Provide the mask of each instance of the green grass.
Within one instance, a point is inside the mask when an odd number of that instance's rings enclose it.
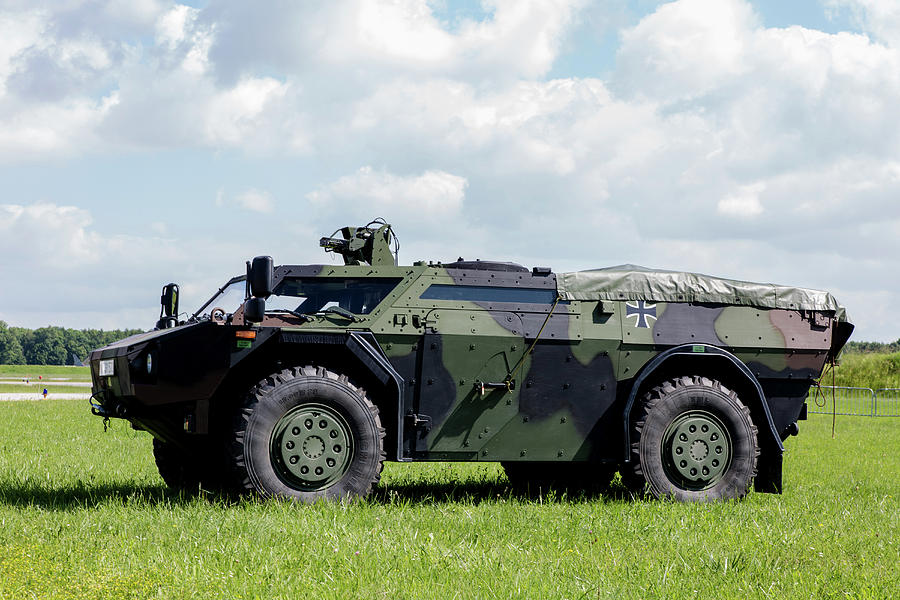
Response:
[[[349,505],[321,504],[312,506],[201,495],[172,495],[163,487],[152,461],[149,436],[115,420],[106,434],[99,419],[88,414],[87,403],[49,400],[38,403],[0,403],[0,598],[293,598],[298,596],[332,598],[889,598],[900,588],[900,451],[900,419],[838,418],[835,438],[831,437],[831,416],[813,415],[789,441],[784,468],[786,491],[780,496],[751,493],[743,502],[691,505],[630,499],[620,488],[603,497],[520,496],[511,491],[496,464],[386,464],[382,484],[368,500]],[[848,355],[837,371],[839,385],[896,386],[898,355]],[[28,374],[90,379],[84,367],[0,367],[0,377]]]
[[[873,389],[886,388],[900,388],[900,353],[886,354],[877,354],[847,353],[841,358],[841,363],[835,370],[835,381],[837,386],[868,387]],[[831,385],[831,377],[823,377],[821,383],[825,385]]]
[[[35,382],[30,385],[20,384],[10,384],[0,382],[0,394],[5,393],[42,393],[45,388],[50,394],[57,393],[79,393],[90,394],[90,386],[67,386],[55,385],[51,382]]]
[[[83,386],[73,386],[59,385],[59,381],[90,383],[90,368],[85,367],[50,366],[42,365],[0,365],[0,394],[11,393],[21,393],[40,394],[46,388],[51,396],[58,393],[83,393],[90,394],[90,388]],[[28,377],[30,384],[24,384],[21,380]],[[44,379],[39,379],[40,375]]]
[[[90,381],[90,371],[88,367],[61,366],[59,365],[4,365],[0,364],[0,379],[29,377],[32,381],[37,381],[39,376],[43,376],[43,378],[63,378],[75,381]]]
[[[785,463],[786,490],[782,496],[751,493],[744,501],[699,505],[629,499],[622,493],[591,498],[525,497],[511,493],[498,467],[492,464],[386,465],[383,482],[370,499],[353,504],[304,504],[168,494],[152,463],[149,437],[116,420],[105,434],[100,419],[88,415],[87,403],[48,400],[40,403],[0,403],[0,598],[723,598],[889,598],[900,588],[900,484],[900,419],[840,418],[832,440],[830,417],[814,415],[790,441]]]

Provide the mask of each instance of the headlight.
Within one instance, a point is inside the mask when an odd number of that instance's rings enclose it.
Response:
[[[115,371],[115,359],[107,359],[105,360],[101,360],[99,364],[99,376],[103,377],[106,376],[110,376],[114,375]]]
[[[146,358],[146,371],[148,375],[152,373],[152,355],[148,354]]]

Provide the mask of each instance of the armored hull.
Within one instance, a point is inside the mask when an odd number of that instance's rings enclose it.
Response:
[[[222,306],[172,327],[129,338],[90,354],[97,415],[123,418],[152,433],[161,474],[173,487],[236,486],[249,491],[304,499],[365,495],[377,483],[382,461],[501,461],[514,482],[557,475],[582,484],[607,481],[616,469],[635,490],[687,500],[743,496],[754,480],[757,491],[781,491],[783,442],[804,418],[807,392],[849,337],[852,327],[844,309],[826,292],[631,267],[569,273],[482,261],[404,266],[351,260],[345,266],[289,265],[273,268],[267,288],[236,306]]]

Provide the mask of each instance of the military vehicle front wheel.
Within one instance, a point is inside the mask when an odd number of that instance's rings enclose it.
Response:
[[[242,488],[265,496],[286,497],[312,502],[320,498],[337,499],[367,496],[379,480],[385,455],[383,444],[385,432],[381,425],[378,410],[366,396],[364,391],[351,383],[348,378],[321,367],[307,366],[287,369],[270,375],[253,387],[237,417],[233,449],[234,464]]]
[[[753,478],[756,474],[759,451],[757,433],[749,411],[736,394],[717,381],[702,377],[680,377],[655,387],[646,395],[633,420],[631,457],[632,470],[623,469],[623,480],[638,491],[648,490],[656,498],[669,497],[684,501],[713,500],[743,497],[748,491]]]

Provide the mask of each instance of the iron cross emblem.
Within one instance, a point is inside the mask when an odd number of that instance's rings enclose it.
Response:
[[[648,328],[649,324],[647,319],[657,320],[656,307],[656,303],[648,304],[643,301],[626,302],[626,318],[635,317],[635,327],[640,328]]]

